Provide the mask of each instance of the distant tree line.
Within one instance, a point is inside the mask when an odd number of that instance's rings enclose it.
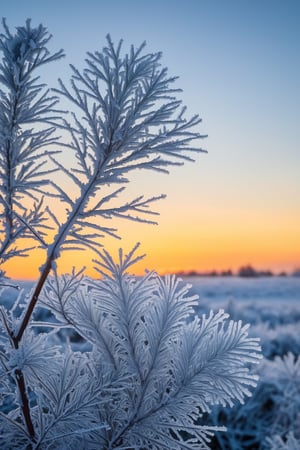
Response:
[[[236,272],[232,271],[231,269],[219,271],[215,270],[207,271],[198,271],[194,270],[186,271],[181,271],[177,272],[177,275],[182,276],[192,276],[213,277],[217,277],[219,276],[224,277],[237,276],[247,278],[268,277],[277,276],[284,277],[289,275],[297,277],[300,277],[300,269],[296,269],[290,274],[284,271],[282,271],[277,274],[270,270],[258,270],[249,264],[240,267]]]

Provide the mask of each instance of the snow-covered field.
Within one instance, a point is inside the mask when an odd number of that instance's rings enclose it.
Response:
[[[232,276],[224,277],[196,277],[185,277],[184,280],[192,284],[193,290],[199,294],[201,304],[209,302],[224,305],[230,301],[236,301],[242,306],[247,302],[257,303],[268,302],[281,306],[290,302],[300,305],[300,277],[285,276],[281,277],[276,276],[270,277],[246,278]]]

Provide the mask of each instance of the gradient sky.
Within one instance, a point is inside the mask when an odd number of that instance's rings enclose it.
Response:
[[[114,253],[120,245],[127,251],[138,241],[142,242],[141,251],[147,253],[147,257],[139,266],[140,271],[146,267],[160,272],[184,270],[236,269],[249,262],[259,269],[286,270],[290,271],[300,266],[300,145],[299,130],[300,108],[300,2],[296,0],[187,0],[178,3],[173,0],[120,0],[116,1],[87,0],[80,2],[65,0],[11,0],[1,3],[1,16],[6,17],[10,28],[24,24],[26,17],[31,17],[33,25],[43,23],[53,35],[51,45],[53,49],[64,48],[67,58],[48,67],[42,79],[55,87],[58,76],[67,79],[69,62],[82,68],[86,51],[102,49],[106,34],[110,33],[115,42],[123,37],[125,49],[131,44],[137,45],[146,40],[148,51],[163,51],[162,63],[169,68],[169,74],[180,76],[177,86],[183,89],[182,99],[190,116],[198,112],[203,121],[198,131],[210,136],[202,143],[209,153],[197,156],[196,163],[177,168],[168,176],[145,173],[135,175],[131,186],[132,191],[151,196],[165,192],[168,198],[156,205],[161,214],[158,227],[124,222],[119,227],[123,240],[115,242],[107,239],[105,246]],[[34,258],[11,262],[7,267],[10,274],[22,279],[36,273],[33,267],[38,265]],[[62,270],[67,270],[77,257],[68,253],[61,262]],[[79,254],[80,264],[89,264],[90,255]]]

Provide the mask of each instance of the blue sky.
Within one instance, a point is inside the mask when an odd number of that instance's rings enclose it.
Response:
[[[184,268],[236,267],[243,263],[250,262],[257,266],[291,270],[300,263],[300,149],[299,140],[300,98],[300,2],[288,0],[188,0],[181,2],[166,0],[140,1],[56,1],[10,0],[1,5],[1,15],[6,17],[10,28],[23,24],[27,17],[31,17],[33,24],[43,23],[53,35],[51,45],[53,49],[64,48],[68,57],[46,70],[42,78],[54,86],[58,77],[67,79],[69,62],[82,67],[86,51],[102,49],[106,34],[110,33],[114,41],[124,38],[124,48],[147,41],[147,51],[163,51],[163,64],[169,68],[170,75],[179,75],[178,87],[184,89],[181,97],[190,114],[199,113],[203,120],[199,132],[210,135],[203,143],[209,154],[197,157],[196,164],[189,164],[172,172],[169,177],[149,175],[136,175],[137,190],[152,194],[167,193],[168,199],[158,206],[161,215],[159,228],[143,227],[123,230],[128,237],[128,245],[132,245],[134,238],[145,242],[146,251],[158,270],[178,270],[181,254],[181,263]],[[187,234],[194,234],[193,243],[187,238]]]

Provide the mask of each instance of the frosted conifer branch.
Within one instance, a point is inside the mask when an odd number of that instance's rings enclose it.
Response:
[[[169,166],[181,164],[183,160],[193,160],[187,153],[203,151],[191,145],[192,141],[205,137],[190,129],[200,124],[200,119],[197,115],[188,120],[184,118],[185,110],[181,108],[181,102],[173,95],[179,91],[170,87],[176,78],[167,76],[167,70],[160,68],[160,53],[142,55],[143,45],[136,50],[132,47],[129,54],[121,55],[122,49],[121,43],[115,48],[109,36],[107,36],[108,46],[103,49],[102,53],[88,54],[86,70],[81,73],[74,67],[70,87],[67,87],[63,81],[59,80],[60,88],[53,91],[64,96],[76,106],[79,115],[72,113],[70,122],[65,117],[60,125],[70,134],[70,142],[65,145],[74,151],[78,165],[68,171],[58,159],[52,157],[52,161],[63,173],[68,174],[80,191],[78,197],[73,199],[57,185],[57,191],[60,198],[70,206],[67,221],[61,227],[48,253],[48,262],[45,267],[51,268],[50,260],[58,257],[61,248],[80,248],[84,245],[96,247],[100,244],[95,242],[101,240],[104,232],[116,236],[115,230],[96,224],[93,219],[118,217],[153,224],[157,222],[145,218],[145,214],[157,214],[148,208],[155,201],[164,196],[154,197],[146,200],[140,197],[121,205],[107,207],[106,204],[122,192],[122,188],[102,197],[101,192],[103,187],[127,183],[128,179],[123,176],[137,169],[148,169],[165,172]],[[85,227],[94,230],[93,234],[83,231]]]
[[[120,249],[117,261],[104,249],[96,265],[103,278],[97,281],[84,278],[81,283],[71,278],[49,279],[42,297],[43,302],[51,308],[60,323],[71,326],[92,345],[91,356],[100,372],[124,377],[124,382],[117,396],[113,395],[99,412],[101,421],[109,425],[102,435],[104,448],[152,448],[159,450],[163,448],[188,449],[209,449],[209,443],[214,432],[225,428],[205,425],[203,414],[216,404],[231,404],[234,399],[243,402],[257,382],[257,377],[249,371],[249,364],[257,364],[260,358],[258,339],[248,338],[247,327],[238,322],[228,321],[228,315],[222,311],[198,317],[193,309],[198,303],[198,297],[189,294],[189,287],[173,276],[163,278],[153,273],[147,273],[144,277],[136,278],[128,274],[127,270],[142,257],[137,255],[138,244],[126,256]]]
[[[44,84],[37,83],[36,69],[45,64],[54,61],[64,56],[62,50],[51,55],[46,46],[51,37],[42,25],[32,29],[29,19],[24,27],[18,27],[15,34],[11,33],[3,18],[4,33],[0,34],[0,50],[3,54],[3,58],[0,64],[0,95],[1,99],[0,118],[0,215],[5,224],[0,234],[0,255],[6,259],[18,254],[18,249],[9,250],[10,246],[20,237],[30,237],[42,241],[42,236],[36,227],[43,222],[38,196],[44,192],[45,177],[51,175],[55,169],[45,169],[46,160],[45,149],[56,142],[54,136],[55,128],[47,125],[58,117],[55,107],[58,101],[58,97],[49,95],[49,91]],[[24,215],[24,197],[32,198],[34,202],[33,209]],[[29,123],[35,124],[39,122],[42,126],[37,132],[27,127]],[[47,154],[53,154],[58,152],[49,150]],[[20,250],[20,255],[26,252]]]

